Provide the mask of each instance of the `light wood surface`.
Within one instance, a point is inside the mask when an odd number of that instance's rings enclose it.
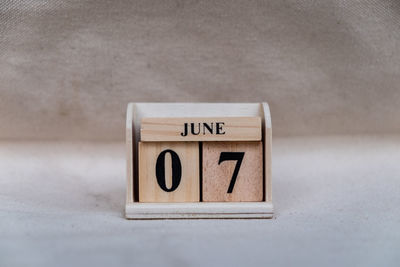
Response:
[[[139,142],[139,202],[196,202],[200,201],[199,166],[199,142]],[[157,182],[156,171],[157,158],[164,150],[173,150],[179,157],[181,169],[181,178],[179,184],[175,190],[171,192],[164,191]],[[172,188],[172,158],[170,153],[166,153],[164,162],[165,164],[165,184],[167,189]]]
[[[263,163],[262,142],[203,142],[203,193],[203,201],[208,202],[231,201],[263,201]],[[230,194],[228,191],[237,162],[237,160],[228,160],[220,162],[221,152],[244,152],[243,158],[236,180],[233,186],[233,190]]]
[[[233,141],[237,140],[246,141],[261,141],[261,117],[203,117],[181,117],[179,118],[142,118],[141,125],[141,142],[150,141]]]

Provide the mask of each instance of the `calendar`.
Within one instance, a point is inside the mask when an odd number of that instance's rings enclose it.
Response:
[[[268,104],[264,103],[130,103],[127,108],[126,135],[127,167],[126,219],[142,219],[251,218],[271,218],[273,214],[271,190],[271,141],[272,137],[271,118]]]

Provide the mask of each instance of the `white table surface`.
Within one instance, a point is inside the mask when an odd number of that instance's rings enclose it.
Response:
[[[169,220],[127,221],[123,216],[125,193],[125,164],[124,143],[0,142],[0,266],[141,266],[145,264],[171,266],[386,266],[400,266],[400,137],[388,136],[365,137],[359,136],[334,136],[329,137],[280,138],[273,141],[273,196],[276,213],[275,218],[270,220]]]

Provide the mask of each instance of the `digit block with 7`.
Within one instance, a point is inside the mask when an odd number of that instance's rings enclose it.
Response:
[[[202,186],[203,190],[202,194],[204,202],[243,201],[263,201],[263,161],[262,142],[203,142],[202,168],[203,172]]]
[[[199,202],[200,198],[199,173],[199,142],[139,142],[139,202]]]

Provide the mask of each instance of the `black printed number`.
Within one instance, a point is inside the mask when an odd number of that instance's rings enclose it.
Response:
[[[160,188],[167,192],[171,192],[175,190],[176,190],[180,183],[181,179],[182,171],[181,162],[177,153],[172,150],[167,149],[167,150],[162,151],[159,155],[157,159],[156,166],[156,176],[158,184]],[[171,156],[172,166],[172,183],[171,188],[167,188],[165,178],[165,156],[168,152]]]
[[[218,164],[219,166],[223,161],[235,160],[237,161],[231,180],[227,193],[232,193],[239,171],[245,152],[221,152]]]

